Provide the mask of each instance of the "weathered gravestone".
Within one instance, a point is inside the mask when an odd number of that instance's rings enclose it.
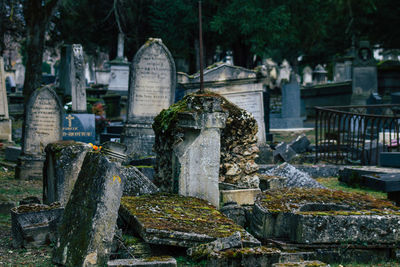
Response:
[[[17,179],[42,179],[42,171],[45,158],[44,154],[44,150],[47,144],[53,142],[58,141],[62,139],[62,123],[63,109],[60,101],[57,95],[50,86],[46,86],[34,91],[30,97],[26,108],[26,112],[24,137],[22,147],[22,153],[19,159],[15,174]]]
[[[125,180],[121,170],[122,168],[121,163],[125,158],[125,154],[126,147],[120,143],[110,143],[104,144],[101,152],[91,152],[87,153],[77,180],[68,202],[65,208],[63,218],[59,228],[58,234],[59,234],[53,256],[53,262],[57,264],[69,266],[103,266],[107,262],[111,247],[112,242],[114,235],[116,222]]]
[[[361,41],[359,46],[353,66],[353,76],[352,80],[353,92],[351,102],[352,105],[366,105],[366,102],[371,93],[377,93],[378,83],[376,62],[373,56],[373,54],[368,41]]]
[[[11,140],[12,133],[11,126],[11,120],[9,119],[9,115],[7,97],[4,72],[4,64],[3,57],[0,57],[0,140],[12,141]]]
[[[91,146],[85,143],[69,141],[60,141],[48,144],[45,150],[46,152],[46,160],[44,164],[43,183],[43,203],[48,204],[58,201],[64,207],[67,203],[70,195],[80,171],[84,159],[88,151],[92,150]]]
[[[121,137],[122,143],[126,144],[128,148],[127,152],[133,156],[144,156],[153,154],[152,149],[154,142],[154,133],[151,126],[154,118],[162,109],[166,109],[174,102],[174,93],[176,85],[176,73],[174,61],[166,46],[162,43],[161,39],[156,39],[150,38],[139,50],[136,54],[132,63],[131,68],[128,102],[128,107],[127,122],[124,127]]]
[[[313,71],[312,71],[311,67],[307,66],[303,69],[303,85],[311,85],[313,81],[312,76]]]
[[[124,34],[119,32],[118,37],[118,45],[117,58],[109,62],[110,66],[110,79],[108,87],[108,91],[121,95],[128,95],[129,73],[129,63],[124,58]]]

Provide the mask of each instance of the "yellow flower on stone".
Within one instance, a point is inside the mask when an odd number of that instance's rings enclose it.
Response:
[[[121,178],[118,176],[114,175],[113,177],[113,181],[114,183],[115,179],[118,179],[118,182],[121,183]]]

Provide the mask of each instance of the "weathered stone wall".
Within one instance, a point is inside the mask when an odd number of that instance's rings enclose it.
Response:
[[[259,151],[257,145],[257,123],[253,116],[248,112],[231,103],[221,96],[214,93],[208,92],[202,95],[196,94],[187,95],[184,99],[173,105],[168,109],[161,112],[155,119],[153,127],[156,137],[154,148],[156,155],[155,175],[154,180],[155,184],[164,192],[178,192],[179,183],[175,174],[180,170],[173,170],[174,162],[178,159],[174,158],[173,148],[176,143],[183,141],[184,135],[183,130],[178,124],[178,114],[181,114],[180,124],[184,123],[184,116],[181,115],[188,112],[200,112],[204,110],[205,105],[200,99],[205,96],[213,96],[221,99],[222,108],[228,115],[225,128],[221,130],[221,151],[219,178],[220,182],[230,183],[242,188],[257,188],[259,183],[259,179],[257,175],[258,166],[254,161]]]

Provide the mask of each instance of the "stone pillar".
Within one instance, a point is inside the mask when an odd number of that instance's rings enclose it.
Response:
[[[0,56],[0,140],[5,140],[11,142],[12,140],[12,132],[11,121],[9,118],[8,108],[7,95],[5,81],[4,68],[4,64],[3,57]]]
[[[92,148],[89,144],[71,141],[60,141],[48,144],[45,150],[46,152],[46,160],[44,164],[43,183],[43,203],[48,204],[58,201],[64,207],[67,203],[70,195],[80,171],[84,159],[88,151],[92,150]]]
[[[73,56],[73,63],[71,72],[72,94],[72,111],[75,113],[87,113],[86,92],[86,84],[84,72],[84,62],[82,46],[79,44],[72,44]]]
[[[124,58],[124,35],[123,33],[119,33],[118,36],[118,45],[117,58]]]

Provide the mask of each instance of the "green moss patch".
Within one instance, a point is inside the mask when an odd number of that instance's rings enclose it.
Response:
[[[264,255],[280,253],[280,250],[276,248],[273,248],[262,246],[258,247],[254,247],[234,248],[230,249],[213,253],[212,257],[223,258],[241,258],[246,256],[255,255]]]
[[[157,194],[155,195],[144,195],[136,197],[122,197],[121,202],[121,207],[126,210],[131,214],[146,228],[182,232],[200,234],[204,234],[216,238],[229,236],[239,230],[244,238],[246,232],[242,227],[237,225],[231,220],[222,214],[206,201],[192,197],[186,197],[170,194]]]
[[[386,200],[378,199],[366,194],[344,192],[326,189],[308,188],[286,188],[266,191],[257,196],[257,203],[262,206],[270,212],[294,212],[299,213],[298,211],[303,205],[312,203],[323,204],[336,204],[351,207],[351,210],[343,211],[339,210],[321,211],[305,211],[300,213],[304,214],[325,215],[380,215],[393,214],[400,215],[400,208],[396,206],[392,203]]]

